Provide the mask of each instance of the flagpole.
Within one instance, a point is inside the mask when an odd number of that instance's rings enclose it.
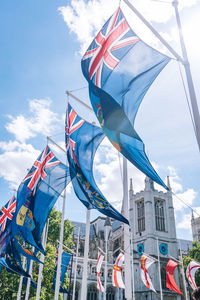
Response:
[[[159,276],[160,290],[160,299],[163,300],[163,296],[162,285],[161,277],[160,264],[160,259],[159,250],[159,246],[158,237],[156,238],[157,240],[157,248],[158,262],[158,270]]]
[[[183,282],[184,289],[185,295],[185,299],[188,300],[188,296],[187,292],[186,283],[184,271],[183,259],[182,255],[181,242],[179,242],[180,250],[181,263],[182,269],[181,267],[182,270],[181,271]]]
[[[123,0],[127,5],[136,15],[151,31],[162,43],[172,54],[175,58],[183,63],[184,63],[183,59],[182,58],[169,44],[155,29],[143,16],[133,5],[132,3],[131,3],[127,0]]]
[[[76,258],[74,272],[74,276],[73,289],[72,300],[75,300],[75,295],[76,279],[76,273],[77,269],[78,257],[79,244],[80,234],[80,228],[79,226],[78,231],[77,243],[76,252]]]
[[[59,296],[60,284],[61,266],[62,255],[63,247],[63,241],[64,227],[65,211],[66,193],[66,188],[65,188],[63,197],[62,195],[61,195],[63,198],[62,213],[61,225],[60,234],[59,250],[58,253],[57,271],[56,276],[56,282],[55,289],[54,300],[58,300]]]
[[[20,275],[20,279],[19,286],[17,296],[17,300],[20,300],[21,298],[21,293],[23,281],[23,278],[25,277],[21,276]],[[25,267],[25,259],[26,261],[25,257],[23,257],[23,261],[22,266],[23,270]]]
[[[81,300],[86,300],[87,292],[87,276],[88,276],[87,272],[88,258],[89,246],[89,242],[90,224],[90,211],[91,210],[87,209],[86,218],[86,229],[85,240],[84,255],[83,268],[82,279],[81,296]]]
[[[124,266],[125,272],[125,298],[128,300],[132,300],[131,278],[131,266],[130,247],[130,238],[129,225],[128,225],[124,223],[124,252],[125,258],[124,263],[125,261],[125,268]],[[128,183],[127,176],[128,178],[127,169],[127,160],[124,156],[123,159],[123,200],[124,216],[128,221],[129,219],[129,215],[128,196]]]
[[[132,286],[133,300],[135,300],[135,289],[134,274],[134,253],[133,240],[132,229],[131,232],[131,249],[132,265]]]
[[[31,283],[31,278],[28,278],[26,292],[25,296],[25,300],[28,300],[29,298],[30,289]],[[33,265],[33,261],[31,258],[30,263],[29,273],[32,277],[32,269]],[[32,251],[33,253],[35,248],[33,247],[32,247]]]
[[[107,269],[108,256],[107,258],[108,254],[108,234],[109,234],[108,230],[108,226],[106,224],[105,229],[105,268],[104,273],[105,271],[104,276],[104,300],[106,300],[106,296],[107,284],[107,270],[108,268]]]
[[[37,285],[36,296],[36,300],[39,300],[41,288],[42,279],[42,275],[44,264],[43,266],[44,260],[44,255],[45,254],[41,253],[40,258],[41,264],[40,262],[39,269]],[[48,233],[49,219],[48,220],[45,226],[43,233],[42,244],[45,251],[46,246]]]
[[[182,52],[183,57],[184,61],[183,66],[184,66],[187,80],[188,87],[190,98],[191,105],[193,116],[195,134],[197,141],[199,149],[200,151],[200,118],[199,111],[197,103],[196,95],[195,91],[192,77],[191,73],[190,66],[184,40],[180,18],[178,10],[178,2],[179,1],[175,0],[172,3],[173,7],[174,6],[176,18],[177,26],[178,26],[179,36]]]

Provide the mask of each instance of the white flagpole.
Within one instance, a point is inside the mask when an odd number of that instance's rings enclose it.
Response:
[[[175,11],[176,19],[179,33],[179,37],[184,61],[183,66],[184,66],[187,80],[188,88],[189,91],[191,104],[193,116],[194,125],[195,133],[199,149],[200,151],[200,118],[199,111],[197,103],[196,95],[193,82],[189,63],[186,49],[183,36],[180,18],[178,10],[178,1],[176,0],[174,0],[172,4],[173,4]]]
[[[157,240],[157,248],[158,262],[158,270],[159,276],[160,290],[160,299],[163,300],[163,296],[162,285],[161,277],[160,262],[159,247],[158,237],[156,238]]]
[[[81,296],[81,300],[86,300],[87,294],[87,278],[88,274],[87,270],[88,264],[88,258],[89,246],[89,242],[90,224],[90,211],[91,210],[87,209],[86,218],[86,231],[85,240],[84,255],[83,268],[82,279]]]
[[[125,224],[124,225],[124,243],[125,267],[124,265],[125,271],[125,298],[128,300],[132,300],[132,296],[131,279],[131,266],[130,247],[130,238],[129,225]],[[124,216],[128,221],[129,219],[129,215],[128,196],[128,183],[127,176],[128,178],[127,171],[127,160],[124,156],[123,159],[123,200]]]
[[[66,194],[66,189],[65,187],[63,198],[62,214],[61,225],[60,234],[60,238],[58,254],[57,268],[56,279],[55,292],[54,296],[54,300],[58,300],[59,296],[60,284],[61,264],[62,260],[63,240],[64,228],[65,210]]]
[[[132,262],[132,286],[133,300],[135,300],[135,289],[134,274],[134,250],[133,243],[133,239],[132,230],[131,233],[131,247],[132,245],[131,250],[132,254],[131,252]]]
[[[75,300],[75,293],[76,281],[76,277],[77,273],[76,275],[77,270],[78,256],[79,245],[80,233],[80,228],[79,226],[78,231],[77,243],[76,252],[76,258],[74,270],[74,278],[73,289],[72,300]]]
[[[40,261],[43,263],[40,263],[39,268],[38,278],[37,285],[36,296],[36,300],[39,300],[41,288],[42,279],[42,275],[44,264],[43,266],[44,260],[44,255],[45,254],[41,253],[40,257]],[[42,244],[44,248],[45,251],[46,246],[48,233],[49,219],[48,220],[45,226],[43,233]]]
[[[31,283],[31,278],[28,278],[26,292],[25,296],[25,300],[28,300],[29,298],[30,289]],[[29,273],[32,277],[32,269],[33,265],[33,261],[31,258],[30,263]],[[33,253],[35,248],[33,247],[32,247],[32,251]]]
[[[23,279],[25,277],[21,276],[20,275],[20,279],[19,286],[17,296],[17,300],[20,300],[21,298],[21,294]],[[25,259],[26,261],[25,257],[23,257],[23,261],[22,266],[24,270],[25,267]]]
[[[183,283],[185,295],[186,300],[188,300],[188,296],[187,292],[186,283],[184,271],[183,259],[182,255],[181,242],[179,242],[180,250],[181,264],[182,267],[181,270],[182,268],[181,272],[183,280]]]
[[[106,300],[106,295],[107,279],[107,264],[108,258],[107,260],[108,250],[108,226],[105,226],[105,266],[104,273],[105,271],[104,276],[104,300]]]

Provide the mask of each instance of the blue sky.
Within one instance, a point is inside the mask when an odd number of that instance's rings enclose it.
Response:
[[[0,76],[1,80],[0,95],[1,120],[0,127],[0,175],[1,205],[6,203],[32,164],[46,144],[46,135],[52,136],[58,143],[64,147],[64,117],[67,100],[65,90],[77,90],[73,93],[89,104],[87,89],[78,90],[87,85],[80,68],[81,53],[86,49],[95,33],[100,29],[104,22],[114,11],[119,1],[96,0],[92,1],[75,0],[69,1],[64,0],[50,1],[44,0],[20,1],[2,0],[0,6],[0,34],[1,38],[0,47]],[[199,182],[200,176],[199,171],[200,157],[190,118],[177,62],[173,60],[163,71],[154,83],[146,95],[136,117],[136,129],[146,145],[146,149],[150,159],[163,179],[170,175],[172,188],[181,198],[200,212],[199,198],[200,190]],[[105,141],[99,150],[95,159],[94,171],[96,180],[105,196],[119,209],[122,197],[122,187],[118,153]],[[199,79],[200,59],[199,55],[200,47],[198,41],[200,2],[192,0],[189,7],[185,5],[189,1],[181,1],[180,12],[193,77],[199,105],[200,92]],[[177,51],[180,51],[172,8],[170,4],[146,0],[134,1],[140,10]],[[178,237],[191,239],[190,220],[191,212],[179,200],[174,199]],[[72,220],[79,221],[85,221],[85,207],[73,196],[72,188],[68,187],[66,216]],[[161,47],[127,9],[127,17],[140,37],[155,47]],[[140,191],[144,186],[144,176],[132,166],[129,165],[129,177],[133,178],[134,191]],[[96,119],[92,114],[70,99],[78,113],[90,121]],[[57,207],[61,208],[61,200],[58,200]],[[93,212],[91,217],[96,217],[97,213]]]

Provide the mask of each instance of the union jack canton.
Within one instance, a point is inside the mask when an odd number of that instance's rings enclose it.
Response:
[[[16,209],[16,200],[15,196],[13,196],[0,211],[0,233],[4,232],[5,229],[8,223],[10,223],[12,219]]]
[[[38,158],[34,163],[31,169],[27,175],[24,179],[23,182],[28,181],[27,187],[34,192],[32,193],[34,194],[38,183],[40,179],[43,180],[44,180],[47,175],[45,170],[48,168],[53,167],[61,163],[60,162],[60,161],[56,159],[56,158],[53,153],[47,145],[46,147],[39,157]]]
[[[132,48],[133,44],[136,44],[139,40],[138,38],[129,26],[120,8],[117,9],[117,10],[104,25],[101,30],[97,35],[84,55],[82,59],[82,64],[86,60],[88,60],[88,68],[88,76],[96,86],[100,88],[102,87],[112,71],[114,70],[122,58],[126,55],[128,51]]]
[[[71,156],[78,166],[79,166],[79,164],[75,154],[75,150],[76,142],[75,143],[76,138],[72,138],[75,137],[77,133],[76,131],[82,126],[85,121],[79,117],[70,105],[68,103],[68,107],[66,115],[66,122],[65,126],[66,140],[66,150],[69,151],[69,152]]]

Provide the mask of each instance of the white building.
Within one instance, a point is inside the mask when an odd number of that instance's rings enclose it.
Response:
[[[144,190],[135,194],[133,190],[133,185],[131,179],[129,194],[130,206],[129,210],[130,226],[130,231],[133,245],[134,269],[135,300],[155,300],[160,299],[160,288],[158,272],[158,263],[154,263],[149,269],[149,273],[152,279],[153,285],[157,292],[157,295],[145,287],[140,277],[140,259],[142,252],[146,253],[157,259],[159,253],[161,264],[161,272],[163,295],[163,300],[180,300],[180,296],[166,288],[166,264],[170,257],[178,258],[178,242],[176,237],[176,233],[174,211],[171,191],[166,192],[162,192],[155,189],[152,180],[146,177]],[[124,290],[112,287],[112,267],[118,254],[124,248],[123,225],[118,221],[104,217],[99,217],[90,223],[90,245],[88,271],[88,283],[87,300],[103,300],[103,294],[97,290],[96,263],[98,247],[105,251],[105,244],[104,240],[105,230],[105,224],[110,227],[110,233],[108,245],[108,269],[107,292],[106,300],[120,300],[124,299]],[[71,223],[77,226],[74,232],[74,240],[76,245],[78,227],[81,227],[81,239],[79,251],[76,291],[76,300],[80,300],[82,272],[82,267],[84,248],[85,228],[85,224],[76,222]],[[175,279],[181,290],[183,290],[178,270],[176,268],[175,273]],[[103,265],[101,279],[104,286],[104,267]],[[72,270],[72,283],[73,277],[74,270]],[[168,186],[170,190],[169,179]]]

